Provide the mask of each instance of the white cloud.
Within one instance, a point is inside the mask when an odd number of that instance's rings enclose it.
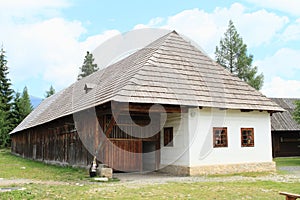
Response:
[[[10,33],[10,37],[6,37],[5,44],[7,48],[11,69],[12,80],[16,81],[16,82],[25,80],[32,76],[33,77],[37,77],[42,76],[46,81],[53,82],[53,85],[61,88],[64,84],[69,84],[74,76],[74,63],[76,63],[82,54],[79,42],[78,41],[78,37],[86,31],[82,26],[80,22],[74,21],[66,21],[60,18],[54,18],[33,24],[16,25]],[[63,72],[69,70],[68,74]],[[56,69],[61,69],[61,73],[58,72],[60,71]]]
[[[287,48],[282,48],[277,51],[274,55],[267,57],[260,61],[253,63],[258,66],[260,70],[264,73],[265,77],[265,83],[262,89],[262,93],[269,97],[279,97],[284,98],[282,97],[291,98],[300,97],[300,83],[299,79],[300,73],[300,64],[299,60],[300,54],[300,50],[291,49]]]
[[[288,78],[294,78],[299,77],[300,68],[300,64],[299,60],[300,56],[300,50],[296,50],[287,48],[282,48],[277,51],[274,55],[267,57],[262,60],[258,61],[255,62],[254,65],[258,66],[261,71],[265,74],[265,77],[271,77],[278,76]]]
[[[83,42],[81,44],[84,49],[91,51],[96,50],[94,49],[102,43],[116,35],[121,34],[121,32],[117,30],[107,30],[100,34],[91,36],[89,37]]]
[[[32,20],[30,21],[39,20],[37,19],[43,17],[47,16],[49,17],[51,16],[58,15],[61,8],[69,7],[71,5],[69,1],[70,0],[42,0],[44,1],[36,0],[28,0],[24,1],[16,0],[1,0],[0,3],[0,13],[1,19],[0,21],[14,20],[16,22],[22,23],[25,21]]]
[[[217,8],[212,12],[208,12],[196,8],[194,9],[183,11],[173,16],[170,16],[167,20],[155,25],[163,28],[172,29],[184,34],[195,41],[213,58],[215,47],[226,30],[228,25],[228,21],[232,19],[238,31],[246,44],[247,44],[248,48],[263,46],[282,38],[281,34],[285,27],[289,22],[289,18],[268,11],[264,9],[250,11],[240,3],[234,3],[228,8]],[[275,54],[259,61],[258,61],[253,64],[259,66],[259,70],[264,73],[265,79],[265,85],[262,91],[269,96],[278,96],[287,97],[299,95],[299,81],[298,81],[300,65],[298,59],[300,56],[300,50],[298,50],[287,48],[283,48],[278,50]],[[293,26],[288,27],[285,32],[285,35],[289,35],[293,34],[294,37],[298,37],[300,25],[296,24]],[[145,25],[139,25],[139,27],[151,27],[150,23]],[[296,79],[293,81],[288,81],[285,79]],[[291,84],[293,87],[289,88]]]
[[[0,2],[0,26],[3,31],[0,32],[1,41],[6,49],[10,68],[10,75],[12,80],[17,84],[24,83],[24,81],[34,79],[39,79],[53,85],[57,91],[67,86],[75,80],[77,76],[79,68],[82,64],[86,51],[92,51],[101,43],[111,37],[121,33],[117,30],[107,30],[102,33],[88,37],[85,41],[80,41],[80,39],[87,31],[83,24],[79,21],[63,19],[60,13],[60,9],[71,5],[68,1],[52,0],[41,1],[37,0],[20,1],[16,0]],[[258,46],[269,42],[276,38],[278,33],[288,22],[288,18],[280,16],[262,9],[255,11],[250,11],[240,3],[235,3],[227,8],[216,8],[213,12],[209,12],[199,9],[186,10],[164,19],[159,17],[151,19],[148,24],[137,24],[134,29],[142,28],[157,27],[175,30],[191,38],[196,42],[212,57],[216,46],[227,28],[229,19],[233,19],[238,31],[243,38],[248,47]],[[297,65],[297,59],[300,55],[299,51],[285,48],[280,50],[272,56],[257,62],[257,64],[267,77],[275,76],[279,74],[286,76],[293,75],[300,65]],[[288,39],[299,38],[299,20],[295,24],[288,26],[283,35]],[[50,87],[48,86],[42,89],[43,92]],[[271,81],[271,78],[265,82]]]
[[[279,32],[290,20],[286,17],[279,16],[273,13],[268,12],[265,10],[259,10],[251,13],[244,13],[241,15],[234,18],[233,19],[239,32],[242,37],[246,42],[249,47],[256,47],[263,44],[269,43],[273,39],[274,39]]]
[[[294,23],[290,24],[285,30],[282,35],[282,39],[285,41],[295,41],[300,40],[300,19],[297,19]]]
[[[0,38],[6,51],[10,73],[9,75],[16,90],[21,91],[25,85],[29,86],[29,91],[33,91],[33,95],[39,96],[52,84],[57,91],[67,86],[76,80],[79,68],[82,64],[86,51],[92,51],[99,43],[120,32],[113,30],[89,37],[84,41],[80,41],[80,37],[87,32],[86,28],[79,21],[73,20],[67,20],[60,17],[59,9],[69,5],[67,1],[53,0],[45,1],[31,0],[22,2],[14,0],[10,1],[0,2],[0,24],[1,30],[6,30],[0,32]],[[32,86],[37,83],[41,85]],[[46,14],[42,12],[47,10]]]
[[[133,30],[140,29],[151,28],[159,26],[164,20],[164,18],[158,17],[154,18],[152,18],[149,22],[148,24],[138,24],[134,26]]]
[[[298,0],[247,0],[247,1],[263,7],[269,8],[285,12],[296,16],[300,16],[300,1]]]
[[[273,78],[272,78],[271,82],[265,83],[264,87],[262,89],[262,93],[267,96],[270,97],[290,98],[300,97],[300,81],[298,80],[285,80],[279,77],[275,77]]]
[[[152,27],[150,21],[147,25],[139,24],[134,28],[159,27],[172,30],[174,29],[196,41],[209,55],[213,55],[216,46],[226,30],[228,26],[228,22],[231,18],[244,41],[250,48],[256,46],[263,44],[268,43],[275,38],[277,33],[288,23],[288,18],[276,15],[265,10],[260,10],[252,12],[248,12],[246,8],[241,3],[234,3],[228,8],[217,8],[211,13],[201,10],[197,8],[189,10],[185,10],[173,16],[169,16],[167,20],[161,20]]]

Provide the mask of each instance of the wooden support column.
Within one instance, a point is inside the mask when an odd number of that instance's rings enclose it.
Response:
[[[111,109],[112,109],[116,110],[115,115],[115,116],[112,114],[111,120],[107,128],[104,133],[105,133],[105,134],[107,138],[113,129],[113,127],[116,123],[116,121],[121,111],[120,106],[117,102],[112,102],[111,105]],[[116,120],[115,118],[116,116]]]

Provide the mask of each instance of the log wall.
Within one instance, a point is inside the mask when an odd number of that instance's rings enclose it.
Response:
[[[12,142],[12,152],[25,158],[56,164],[65,165],[86,167],[91,163],[93,156],[97,156],[98,161],[119,171],[143,171],[143,144],[152,144],[156,150],[160,150],[160,110],[155,111],[150,120],[148,111],[150,106],[145,108],[140,105],[130,107],[133,113],[128,114],[128,112],[122,113],[122,107],[118,105],[120,110],[115,118],[111,115],[111,105],[103,105],[105,106],[85,110],[79,113],[60,118],[45,124],[38,126],[16,133],[11,136]],[[154,165],[158,168],[160,160],[160,154],[155,152]],[[178,108],[171,107],[169,110],[178,112]],[[152,125],[148,126],[151,121]]]
[[[59,121],[53,122],[26,130],[16,134],[12,134],[12,152],[25,158],[41,161],[48,163],[64,165],[77,166],[86,167],[92,160],[92,156],[83,145],[75,128],[70,117],[66,117]]]

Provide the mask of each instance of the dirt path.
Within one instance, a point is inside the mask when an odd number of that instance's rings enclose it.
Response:
[[[300,174],[298,175],[294,174],[282,175],[276,174],[276,173],[265,176],[250,177],[244,176],[222,176],[208,177],[204,176],[190,177],[183,177],[173,176],[165,174],[159,173],[152,173],[142,174],[138,173],[130,174],[122,173],[124,174],[115,174],[116,178],[120,179],[120,184],[124,183],[128,184],[132,183],[136,185],[143,184],[163,183],[170,182],[222,182],[245,181],[263,181],[286,182],[300,182]]]
[[[129,187],[139,187],[140,185],[157,184],[163,184],[169,182],[223,182],[246,181],[263,181],[286,182],[300,182],[300,168],[288,168],[279,170],[287,170],[290,174],[283,175],[275,173],[270,175],[253,177],[247,176],[218,176],[208,177],[204,176],[192,177],[184,177],[174,176],[166,174],[154,172],[148,173],[117,173],[113,176],[121,181],[117,182],[108,183],[107,185],[125,185]],[[74,182],[51,181],[47,181],[24,179],[6,179],[0,178],[0,187],[8,186],[13,185],[21,185],[33,183],[33,184],[56,185],[79,185],[94,184],[98,184],[98,183],[86,181]]]

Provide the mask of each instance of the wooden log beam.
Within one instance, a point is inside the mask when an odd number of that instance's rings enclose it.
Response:
[[[285,195],[286,196],[286,200],[297,200],[295,199],[300,198],[300,194],[296,194],[285,192],[279,192],[280,195]]]
[[[111,120],[108,126],[105,131],[105,132],[106,137],[108,137],[111,132],[113,128],[113,127],[116,123],[114,116],[112,116]]]
[[[120,103],[120,107],[119,107],[121,111],[128,111],[128,108],[130,112],[137,112],[148,113],[150,109],[151,108],[151,113],[152,112],[156,112],[159,113],[163,112],[172,113],[185,113],[188,111],[188,107],[184,106],[174,105],[161,105],[164,109],[159,108],[161,107],[156,107],[152,108],[151,107],[155,104],[137,103],[129,103],[129,106],[128,103]]]
[[[106,137],[108,138],[108,137],[112,130],[114,125],[116,124],[116,121],[118,117],[119,116],[122,109],[120,109],[120,104],[117,102],[112,102],[111,104],[111,108],[115,111],[114,114],[112,114],[111,120],[109,124],[104,133],[105,133]]]

